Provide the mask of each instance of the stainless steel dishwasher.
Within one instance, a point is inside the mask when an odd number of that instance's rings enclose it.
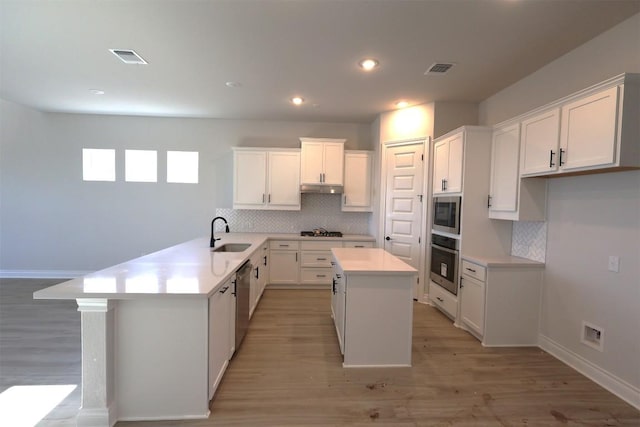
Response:
[[[250,292],[250,276],[252,269],[252,265],[249,259],[236,271],[236,278],[234,286],[234,293],[236,300],[236,311],[235,334],[235,350],[237,351],[240,346],[248,328],[249,320]]]

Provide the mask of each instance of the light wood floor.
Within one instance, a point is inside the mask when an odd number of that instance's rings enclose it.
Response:
[[[250,328],[241,348],[232,361],[211,405],[212,414],[208,420],[162,422],[118,422],[115,427],[222,426],[331,426],[354,425],[423,426],[640,426],[640,412],[538,348],[511,348],[487,349],[465,332],[455,328],[445,316],[431,307],[416,303],[414,310],[413,367],[396,369],[343,369],[330,313],[330,293],[326,291],[267,290],[251,321]],[[29,384],[56,381],[79,384],[80,365],[79,342],[79,317],[74,303],[30,301],[32,291],[53,282],[0,281],[0,373],[2,390],[11,384]],[[72,425],[73,409],[79,406],[79,392],[74,392],[39,425],[48,426]]]

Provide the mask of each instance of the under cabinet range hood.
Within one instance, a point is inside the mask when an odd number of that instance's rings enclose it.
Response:
[[[310,193],[333,194],[343,194],[343,186],[339,185],[321,184],[301,184],[300,189],[300,193]]]

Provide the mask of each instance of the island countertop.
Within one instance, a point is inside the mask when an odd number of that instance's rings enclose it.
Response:
[[[373,273],[378,274],[409,275],[414,275],[418,273],[417,270],[393,255],[380,248],[333,248],[331,250],[336,260],[341,268],[345,273],[356,274],[369,274]]]
[[[198,238],[101,270],[34,292],[34,299],[65,299],[88,298],[124,299],[156,298],[169,296],[202,298],[211,296],[218,288],[228,281],[240,266],[268,240],[361,241],[374,241],[373,237],[365,235],[345,235],[341,238],[329,238],[303,237],[296,234],[258,233],[220,233],[221,240],[215,242],[217,247],[230,243],[245,243],[251,245],[243,252],[214,252],[209,246],[209,237]]]

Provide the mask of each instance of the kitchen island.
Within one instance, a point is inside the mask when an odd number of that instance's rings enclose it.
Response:
[[[34,299],[75,299],[81,312],[82,332],[82,404],[76,421],[79,426],[112,426],[118,421],[200,419],[209,417],[209,402],[234,351],[235,301],[231,296],[236,271],[269,240],[306,239],[290,234],[238,233],[220,233],[216,248],[228,244],[249,244],[242,252],[211,251],[208,237],[199,238],[75,279],[35,292]],[[344,236],[350,240],[373,240],[370,236]]]
[[[334,276],[332,291],[332,312],[341,352],[344,356],[343,367],[411,367],[412,328],[413,308],[413,284],[418,271],[381,248],[332,248]]]

